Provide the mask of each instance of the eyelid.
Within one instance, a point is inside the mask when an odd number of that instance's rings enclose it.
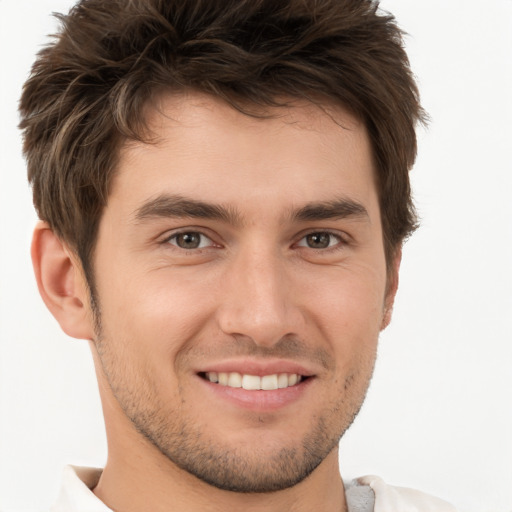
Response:
[[[202,233],[198,232],[185,232],[181,233],[176,233],[169,237],[167,242],[175,246],[179,249],[186,250],[193,250],[204,249],[213,246],[214,242],[208,237]],[[177,242],[178,237],[182,235],[186,235],[187,234],[193,234],[199,237],[199,246],[191,248],[180,247]],[[177,243],[173,243],[174,240]]]
[[[326,251],[339,249],[346,246],[350,243],[350,238],[348,234],[334,230],[330,229],[312,229],[307,231],[300,234],[297,242],[293,245],[300,247],[317,251]],[[327,234],[337,239],[338,243],[335,244],[322,249],[317,249],[309,247],[305,244],[299,244],[303,241],[309,236],[314,234]]]
[[[188,250],[195,251],[203,249],[207,249],[215,246],[219,247],[222,245],[214,240],[214,236],[210,234],[210,230],[206,229],[202,227],[190,226],[179,228],[165,232],[165,234],[161,235],[159,242],[162,245],[168,244],[171,245],[177,249],[186,251]],[[193,249],[185,249],[180,247],[175,244],[170,243],[172,239],[174,239],[180,235],[186,234],[189,233],[197,234],[209,240],[211,242],[205,247],[200,247]]]

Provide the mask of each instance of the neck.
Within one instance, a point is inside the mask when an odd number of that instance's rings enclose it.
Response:
[[[93,493],[115,512],[142,512],[148,510],[155,512],[221,512],[227,510],[243,510],[247,512],[280,512],[284,510],[291,512],[309,512],[313,510],[321,510],[325,512],[347,512],[343,484],[339,473],[337,449],[332,451],[314,472],[307,479],[292,487],[277,492],[247,494],[221,490],[201,481],[194,476],[178,468],[164,456],[152,458],[141,456],[132,443],[131,448],[124,450],[115,449],[109,453],[108,462]],[[152,445],[144,447],[151,452],[158,451]],[[141,440],[141,444],[149,443]]]

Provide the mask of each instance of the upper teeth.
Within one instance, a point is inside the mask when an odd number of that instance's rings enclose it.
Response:
[[[257,376],[245,374],[241,374],[237,372],[207,372],[206,377],[210,382],[217,383],[221,385],[236,388],[242,388],[246,390],[273,390],[286,388],[294,385],[298,383],[303,379],[299,374],[286,374],[286,373],[261,376]]]

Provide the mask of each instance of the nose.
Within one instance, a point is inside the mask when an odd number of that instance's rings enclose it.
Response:
[[[270,347],[288,335],[297,335],[304,322],[303,315],[296,301],[297,297],[294,293],[293,269],[290,269],[285,257],[270,249],[252,247],[239,253],[227,268],[222,285],[223,289],[222,302],[217,310],[218,323],[222,331],[233,336],[249,337],[256,345]]]

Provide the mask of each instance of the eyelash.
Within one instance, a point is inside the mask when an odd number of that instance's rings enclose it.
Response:
[[[328,230],[314,230],[304,234],[295,245],[299,247],[303,247],[309,249],[320,252],[328,252],[342,250],[349,243],[347,239],[341,234],[337,232],[333,232]],[[310,247],[304,244],[301,244],[301,242],[305,242],[307,238],[314,235],[326,235],[330,237],[329,244],[327,247],[322,248],[318,248]],[[331,246],[330,244],[333,240],[334,238],[337,242]]]
[[[202,250],[216,245],[210,236],[208,236],[200,231],[188,230],[184,230],[173,234],[165,238],[162,242],[162,244],[168,244],[172,245],[181,250],[198,252]],[[178,239],[178,237],[186,235],[194,235],[200,237],[199,247],[186,248],[170,242]],[[207,246],[201,247],[201,240],[207,239],[210,242]]]

